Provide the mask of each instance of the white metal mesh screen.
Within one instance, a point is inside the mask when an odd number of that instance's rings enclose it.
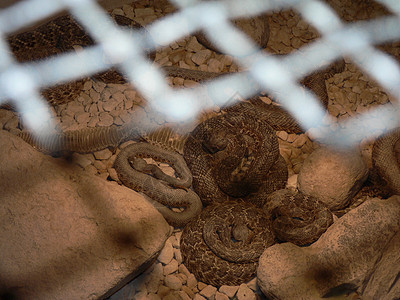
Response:
[[[377,19],[352,23],[343,23],[333,10],[324,2],[316,0],[238,0],[213,1],[173,0],[179,11],[152,23],[147,28],[155,44],[143,38],[139,31],[129,33],[124,29],[117,28],[104,10],[93,0],[25,0],[0,11],[0,104],[10,98],[24,117],[24,122],[33,130],[38,130],[50,117],[44,100],[39,93],[39,89],[86,75],[93,74],[116,65],[156,110],[176,120],[190,120],[209,104],[200,101],[201,88],[177,90],[171,89],[160,70],[147,59],[143,45],[166,45],[201,29],[205,31],[208,37],[223,53],[231,55],[247,72],[216,79],[207,85],[216,104],[221,105],[231,98],[221,91],[233,87],[243,98],[253,94],[255,84],[277,98],[299,121],[306,129],[320,125],[325,113],[314,95],[304,91],[297,82],[301,78],[315,69],[344,55],[372,77],[398,100],[400,93],[400,65],[392,58],[372,46],[375,44],[400,39],[400,2],[396,0],[378,0],[393,13]],[[21,64],[16,62],[10,50],[5,37],[20,28],[65,9],[68,10],[89,32],[97,43],[79,53],[66,53],[53,59]],[[319,31],[321,38],[282,58],[257,51],[257,47],[248,37],[228,21],[234,18],[254,15],[291,7]],[[351,145],[373,132],[374,124],[371,117],[388,120],[388,129],[398,126],[398,107],[387,104],[365,114],[355,120],[348,120],[352,126],[339,126],[335,134],[323,137],[327,143]]]

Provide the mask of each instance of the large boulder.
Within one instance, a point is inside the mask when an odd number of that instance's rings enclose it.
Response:
[[[276,244],[266,249],[259,260],[259,266],[257,271],[258,283],[264,294],[272,299],[319,299],[337,293],[342,290],[355,289],[362,287],[374,270],[376,263],[381,257],[388,243],[400,228],[400,196],[394,196],[386,200],[374,199],[368,200],[338,220],[322,235],[318,241],[308,247],[300,247],[290,243]]]
[[[138,193],[117,184],[83,172],[80,168],[62,159],[57,159],[43,155],[20,139],[5,131],[0,131],[0,258],[0,298],[14,299],[95,299],[109,295],[139,274],[156,259],[170,233],[170,227],[154,207]]]
[[[313,152],[304,162],[298,176],[298,187],[300,191],[307,195],[313,196],[325,204],[333,211],[342,209],[349,205],[350,201],[361,188],[368,176],[368,168],[360,153],[350,150],[341,150],[322,147]]]
[[[376,299],[385,300],[400,299],[400,282],[399,278],[400,274],[400,231],[398,231],[388,244],[380,259],[379,259],[369,280],[363,289],[362,293],[363,299]]]

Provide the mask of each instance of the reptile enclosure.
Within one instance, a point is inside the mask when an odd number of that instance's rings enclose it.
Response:
[[[264,119],[262,112],[254,117],[250,111],[259,105],[281,111],[276,105],[279,99],[263,93],[251,105],[239,96],[246,104],[242,107],[225,109],[212,102],[191,124],[175,122],[153,109],[137,88],[127,83],[110,83],[91,77],[83,80],[78,92],[65,103],[52,105],[49,109],[58,128],[67,133],[63,139],[73,141],[79,129],[82,136],[90,136],[101,127],[103,131],[98,135],[113,136],[112,147],[105,143],[95,149],[75,148],[73,152],[54,158],[35,149],[21,139],[30,140],[22,113],[0,107],[0,191],[0,299],[233,299],[320,299],[324,296],[333,299],[400,299],[399,263],[400,231],[400,203],[397,183],[384,187],[386,172],[400,177],[400,134],[393,135],[391,150],[385,157],[392,158],[390,168],[377,174],[372,159],[374,141],[399,121],[371,116],[368,122],[374,125],[357,144],[358,155],[342,157],[325,150],[323,136],[339,129],[358,125],[362,115],[384,105],[391,105],[392,111],[398,112],[398,95],[392,95],[349,57],[344,57],[343,65],[329,69],[319,83],[317,95],[326,95],[327,111],[322,126],[303,132],[298,125],[293,131],[282,128],[273,130],[280,166],[284,165],[286,178],[280,187],[301,188],[300,172],[322,177],[311,183],[328,182],[322,193],[330,193],[329,188],[355,174],[361,174],[349,189],[356,195],[348,201],[337,200],[346,184],[334,188],[330,209],[341,206],[334,213],[328,230],[315,244],[295,246],[291,243],[268,244],[268,251],[263,249],[257,278],[244,282],[231,281],[237,285],[219,281],[202,282],[196,269],[209,269],[212,276],[227,270],[214,270],[203,261],[187,264],[180,248],[188,248],[181,220],[174,227],[167,223],[155,207],[161,208],[138,187],[136,192],[125,186],[115,162],[123,149],[142,140],[176,150],[182,154],[187,136],[200,123],[230,112],[243,122],[244,116]],[[176,89],[200,87],[196,79],[175,71],[174,67],[216,73],[232,73],[244,70],[232,57],[209,49],[204,45],[204,36],[189,36],[164,46],[157,45],[153,64],[164,68],[169,85]],[[268,37],[258,31],[263,21],[254,22],[243,30],[249,35],[260,36],[258,42],[268,41],[264,50],[272,54],[294,53],[324,37],[318,28],[312,27],[294,8],[269,12],[261,19],[267,22]],[[113,15],[126,17],[145,27],[179,11],[169,2],[152,0],[122,1],[103,0],[99,3]],[[324,0],[346,26],[395,14],[386,7],[372,0]],[[373,47],[391,56],[397,64],[400,60],[400,44],[398,39]],[[154,175],[159,169],[178,180],[170,164],[149,159],[158,166],[143,172]],[[232,176],[237,180],[252,162],[252,150],[243,150],[245,158]],[[146,131],[135,132],[134,138],[121,138],[117,135],[136,128],[130,125],[132,120],[147,127]],[[229,146],[214,140],[202,145],[212,155]],[[243,224],[235,224],[232,236],[239,241],[248,231]],[[257,135],[232,138],[244,145],[254,145]],[[52,16],[12,34],[36,29],[56,16]],[[21,1],[7,0],[0,3],[1,10]],[[178,182],[179,187],[197,197],[187,183]],[[204,191],[198,193],[204,205],[212,203]],[[200,214],[200,205],[195,205],[192,213]],[[282,175],[275,169],[269,172],[278,177]],[[266,131],[269,124],[258,127]],[[356,262],[346,265],[349,258]],[[80,45],[74,47],[79,54]],[[228,185],[225,190],[236,188]],[[245,185],[253,185],[250,179]],[[309,87],[305,79],[302,84]]]

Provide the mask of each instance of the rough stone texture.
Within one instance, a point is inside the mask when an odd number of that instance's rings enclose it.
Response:
[[[332,211],[345,208],[356,193],[360,190],[361,186],[368,177],[368,169],[367,165],[360,154],[356,152],[350,151],[330,149],[331,148],[321,147],[313,152],[304,162],[298,176],[298,188],[303,193],[314,197],[325,203]]]
[[[400,251],[400,229],[388,244],[382,256],[375,266],[374,271],[362,293],[363,299],[378,299],[383,300],[400,299]]]
[[[0,185],[1,195],[0,218],[0,275],[0,298],[6,295],[18,299],[96,299],[117,289],[143,271],[157,256],[170,232],[170,227],[154,207],[134,191],[81,171],[81,167],[70,164],[61,159],[55,159],[41,154],[20,139],[5,131],[0,131]]]
[[[355,289],[361,286],[372,272],[376,262],[381,256],[387,244],[400,228],[400,196],[394,196],[386,200],[372,199],[367,201],[338,220],[311,246],[302,248],[289,243],[277,244],[266,249],[260,258],[257,274],[260,288],[266,296],[272,299],[319,299],[323,296],[329,295],[342,289]]]
[[[228,297],[233,298],[237,291],[239,287],[237,286],[232,286],[222,285],[219,289],[220,292],[226,294]]]
[[[169,239],[165,242],[165,246],[162,250],[158,258],[158,262],[159,261],[165,265],[166,265],[171,262],[171,261],[173,258],[173,248],[172,244]]]
[[[237,292],[237,299],[240,300],[256,300],[256,297],[252,290],[245,284],[241,284]]]

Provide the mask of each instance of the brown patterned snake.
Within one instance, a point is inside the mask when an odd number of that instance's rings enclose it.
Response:
[[[265,249],[275,243],[274,235],[271,229],[271,221],[260,209],[248,203],[232,201],[210,205],[204,209],[200,216],[190,222],[184,229],[181,238],[181,249],[183,261],[190,271],[192,271],[198,280],[215,286],[228,285],[239,285],[250,280],[255,276],[258,259]]]
[[[248,114],[233,111],[209,119],[197,126],[187,139],[184,148],[184,157],[193,175],[193,187],[205,204],[225,201],[230,198],[241,198],[261,207],[264,203],[266,195],[277,189],[283,188],[287,180],[287,168],[286,164],[279,154],[278,140],[275,132],[269,124],[256,118],[254,114]]]
[[[283,189],[274,192],[268,195],[267,202],[263,208],[267,215],[271,215],[273,219],[273,229],[276,234],[278,239],[283,242],[290,242],[299,245],[305,245],[315,242],[320,236],[333,222],[333,214],[324,204],[316,199],[288,189]]]
[[[373,180],[375,184],[390,194],[395,194],[400,195],[400,128],[396,128],[380,137],[376,140],[373,146],[372,156],[373,168]]]
[[[183,227],[188,221],[196,216],[201,212],[202,204],[199,197],[193,191],[189,189],[192,183],[192,176],[185,162],[181,156],[169,151],[164,150],[156,146],[145,143],[137,143],[126,146],[118,155],[115,161],[114,166],[117,172],[119,179],[128,187],[144,193],[152,199],[157,200],[153,204],[170,224],[177,227]],[[149,157],[166,162],[173,166],[178,174],[179,178],[169,176],[162,172],[158,167],[153,164],[149,165],[141,158]],[[184,212],[177,212],[173,211],[168,207],[185,207]]]

